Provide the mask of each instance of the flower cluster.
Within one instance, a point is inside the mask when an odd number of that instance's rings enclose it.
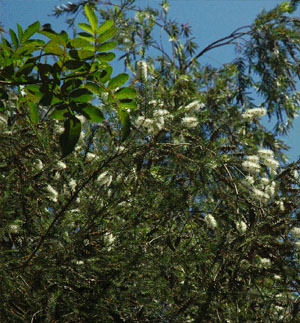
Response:
[[[215,219],[211,214],[208,214],[206,215],[204,220],[207,225],[210,229],[213,229],[217,228],[217,223]]]
[[[159,108],[153,112],[153,117],[152,119],[141,116],[136,119],[135,123],[137,127],[141,127],[146,128],[149,134],[154,134],[161,130],[165,128],[166,124],[167,121],[172,120],[173,116],[169,113],[169,111],[165,109]],[[162,104],[157,105],[160,107],[161,105]]]
[[[147,77],[147,65],[146,61],[142,60],[141,60],[136,63],[136,76],[137,80],[144,82],[146,81]]]
[[[242,114],[242,118],[247,121],[250,121],[256,118],[262,117],[262,116],[266,115],[267,112],[265,108],[252,108],[254,109],[249,109]]]

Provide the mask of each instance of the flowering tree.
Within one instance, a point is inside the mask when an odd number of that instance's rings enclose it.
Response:
[[[96,124],[87,114],[74,112],[82,127],[73,151],[61,160],[61,129],[59,122],[47,115],[41,121],[33,122],[30,100],[34,94],[25,84],[24,95],[11,86],[2,96],[5,108],[1,114],[1,235],[0,290],[2,298],[0,317],[2,321],[115,322],[203,322],[250,321],[290,322],[299,320],[299,241],[300,235],[299,212],[299,162],[288,163],[283,150],[287,148],[277,135],[288,132],[299,107],[299,95],[296,89],[299,61],[300,21],[291,15],[296,8],[286,1],[269,12],[262,12],[252,25],[240,29],[197,52],[189,26],[176,24],[168,16],[168,3],[164,0],[160,9],[137,9],[132,0],[127,0],[118,5],[100,6],[98,20],[113,21],[118,28],[115,38],[119,52],[131,77],[131,87],[124,88],[131,106],[134,86],[138,93],[136,99],[137,109],[125,110],[125,122],[115,105],[114,93],[122,93],[118,85],[111,91],[105,84],[107,96],[94,90],[95,85],[86,88],[96,95],[88,99],[87,104],[97,107],[97,102],[101,102],[102,122]],[[239,41],[238,58],[218,68],[200,64],[196,61],[207,51]],[[88,2],[93,6],[96,1],[82,1],[56,8],[57,15],[77,12]],[[154,37],[157,28],[163,28],[170,40],[170,49],[164,49]],[[266,115],[277,120],[274,131],[267,130],[260,121]],[[47,101],[40,113],[55,103]]]

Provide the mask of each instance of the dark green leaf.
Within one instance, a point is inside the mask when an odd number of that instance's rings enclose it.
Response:
[[[66,62],[65,61],[65,66],[69,69],[71,70],[78,69],[85,67],[85,63],[84,61],[76,60],[70,60]]]
[[[119,105],[124,108],[128,108],[134,110],[137,108],[137,105],[135,101],[131,99],[122,99],[119,101]]]
[[[113,49],[117,46],[117,42],[115,41],[109,41],[101,44],[97,47],[97,51],[108,51]]]
[[[129,77],[130,76],[126,73],[122,73],[118,75],[110,80],[108,85],[108,89],[111,90],[116,89],[116,88],[121,86],[125,83],[126,83]]]
[[[41,99],[39,103],[40,105],[49,106],[51,105],[52,97],[53,99],[53,94],[51,93],[45,93]]]
[[[63,106],[56,107],[54,111],[51,113],[50,118],[50,119],[63,120],[64,120],[70,116],[69,110],[67,109],[66,105],[61,105]]]
[[[6,100],[8,100],[9,97],[7,93],[4,89],[0,88],[0,98]]]
[[[97,32],[98,35],[103,33],[111,28],[114,24],[115,23],[111,20],[107,20],[98,27]]]
[[[114,93],[114,96],[118,99],[123,99],[127,98],[128,99],[135,98],[137,94],[134,88],[125,87],[118,90],[118,91]]]
[[[24,32],[21,40],[23,43],[28,39],[35,33],[38,31],[39,31],[40,26],[40,22],[38,21],[34,23],[29,26],[28,27]]]
[[[119,116],[121,122],[123,127],[122,128],[122,141],[126,140],[130,133],[130,120],[128,112],[124,109],[120,108],[118,112]]]
[[[70,94],[70,98],[72,98],[72,100],[78,102],[82,102],[84,103],[89,101],[93,98],[93,94],[87,89],[82,88],[74,90]]]
[[[105,118],[103,114],[100,109],[92,105],[88,105],[83,108],[81,108],[80,113],[82,114],[88,119],[94,122],[102,122]]]
[[[30,64],[26,64],[23,66],[17,71],[16,70],[15,76],[18,77],[22,75],[28,75],[32,70],[35,65],[36,64],[28,63]]]
[[[118,28],[117,27],[113,27],[109,29],[103,33],[98,36],[97,41],[98,43],[102,43],[107,41],[113,37],[114,36],[115,36],[118,31]]]
[[[96,55],[97,59],[101,62],[102,62],[106,63],[105,62],[113,60],[116,56],[116,54],[111,52],[109,53],[100,53]]]
[[[105,83],[109,80],[111,75],[113,71],[113,68],[110,66],[107,67],[101,71],[100,78],[100,82]]]
[[[81,86],[82,82],[81,80],[77,79],[71,79],[63,83],[62,87],[61,85],[61,90],[63,93],[67,91],[69,91],[75,88],[79,88]]]
[[[38,108],[36,104],[32,102],[29,102],[29,106],[30,118],[33,123],[36,124],[39,122],[39,117]]]
[[[94,11],[89,5],[85,5],[84,9],[85,11],[85,13],[88,19],[92,29],[95,33],[96,29],[97,31],[98,21]]]
[[[74,117],[67,119],[64,123],[64,129],[65,127],[63,134],[59,137],[60,145],[62,153],[62,157],[64,157],[71,153],[74,149],[79,139],[81,131],[81,124],[79,120],[75,117]]]

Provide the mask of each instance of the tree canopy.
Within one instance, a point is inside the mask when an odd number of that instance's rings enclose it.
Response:
[[[169,17],[167,0],[162,2],[159,8],[138,8],[134,0],[126,0],[115,3],[85,0],[54,8],[54,15],[69,15],[69,23],[77,28],[77,34],[72,39],[65,31],[57,32],[36,22],[24,29],[18,25],[17,31],[9,30],[10,38],[3,36],[0,45],[0,177],[0,292],[1,296],[0,317],[1,322],[190,322],[299,322],[299,255],[300,243],[299,192],[299,160],[290,164],[285,155],[287,147],[280,135],[288,133],[299,110],[299,92],[297,88],[300,58],[300,19],[295,16],[297,1],[282,3],[270,11],[262,11],[251,25],[243,27],[203,48],[195,43],[190,26],[176,22]],[[230,44],[237,49],[235,59],[220,66],[202,65],[197,60],[208,51]],[[274,130],[267,129],[261,121],[267,117],[276,121]],[[116,55],[124,65],[125,71],[114,72]],[[88,21],[77,23],[75,17],[81,11]],[[158,30],[164,32],[167,45],[157,39]]]

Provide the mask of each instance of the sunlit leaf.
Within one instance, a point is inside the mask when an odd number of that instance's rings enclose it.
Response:
[[[98,27],[97,32],[98,35],[105,32],[106,31],[111,28],[114,24],[115,23],[111,20],[107,20]]]
[[[116,56],[116,54],[111,52],[107,53],[99,53],[96,55],[97,59],[101,62],[105,62],[113,60]]]
[[[137,105],[135,101],[131,99],[121,99],[119,102],[119,106],[123,107],[124,108],[128,108],[132,110],[135,110],[137,107]]]
[[[92,29],[95,32],[97,30],[98,22],[96,15],[94,11],[89,5],[85,5],[84,9],[85,11],[85,13],[88,19]]]
[[[130,99],[135,98],[137,94],[135,90],[135,89],[127,87],[123,87],[125,88],[122,88],[116,92],[115,91],[114,96],[118,99],[123,99],[127,98]]]
[[[98,43],[102,43],[109,40],[110,39],[115,36],[118,31],[118,28],[116,27],[112,27],[106,31],[98,36],[97,41]]]
[[[82,114],[88,119],[94,122],[102,122],[105,118],[103,114],[100,109],[92,105],[86,105],[85,107],[81,108],[80,113]]]
[[[19,44],[17,36],[15,32],[11,29],[9,29],[9,31],[11,38],[13,44],[15,48],[17,48]]]
[[[110,80],[108,85],[108,89],[112,90],[117,88],[118,87],[119,87],[126,83],[129,77],[130,76],[126,73],[122,73],[118,75]]]
[[[38,108],[36,104],[32,102],[27,103],[29,104],[30,120],[35,124],[37,124],[39,121],[39,117]]]
[[[40,26],[40,22],[38,21],[34,23],[29,26],[28,27],[24,32],[22,36],[21,40],[23,43],[28,39],[35,33],[39,31]]]
[[[95,38],[89,34],[84,32],[80,32],[79,34],[78,32],[78,36],[83,39],[93,43],[95,42]]]
[[[50,114],[50,119],[63,120],[65,120],[70,115],[69,111],[65,105],[61,105],[63,106],[56,107],[54,111]]]
[[[97,51],[108,51],[113,49],[117,46],[117,42],[115,41],[109,41],[101,44],[97,47]]]
[[[89,24],[83,23],[78,23],[78,26],[82,29],[93,35],[94,35],[93,29],[92,28]]]

